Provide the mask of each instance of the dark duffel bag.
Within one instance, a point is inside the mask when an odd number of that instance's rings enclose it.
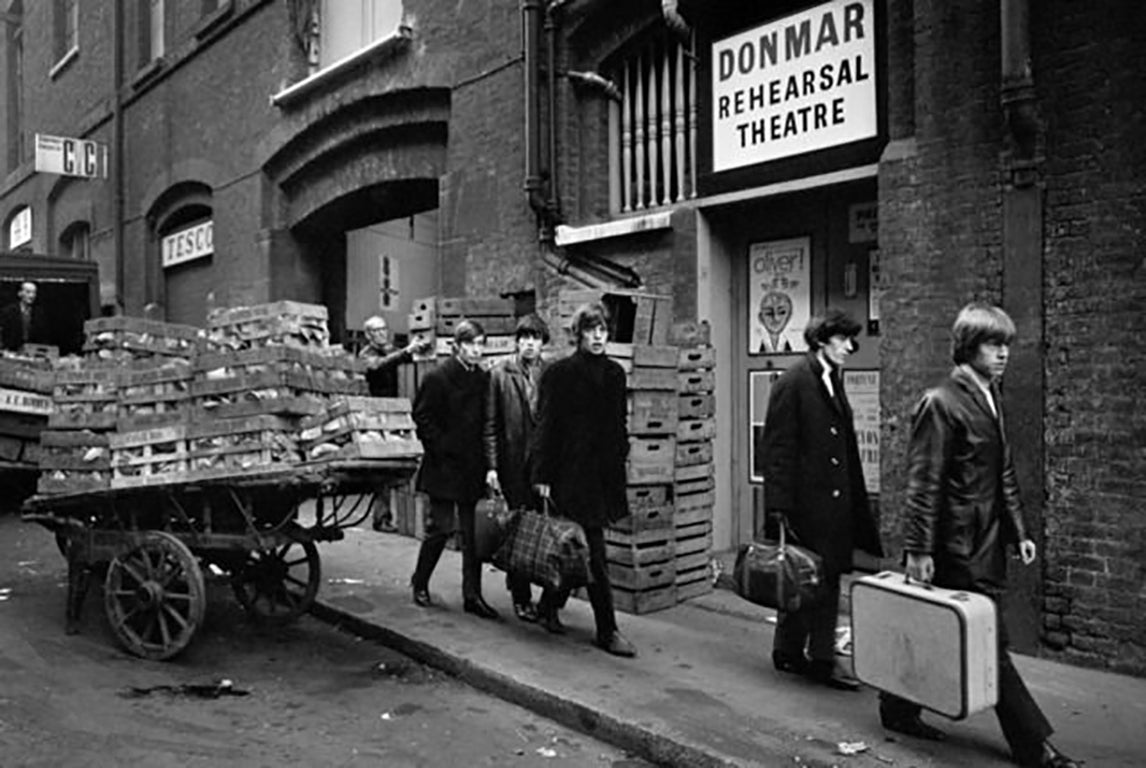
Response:
[[[822,560],[818,555],[805,548],[787,543],[785,525],[780,526],[780,542],[763,541],[745,544],[739,549],[733,572],[736,592],[742,597],[756,604],[788,612],[797,611],[812,605],[822,599],[824,590]]]
[[[494,555],[492,561],[494,565],[510,574],[523,576],[532,583],[556,591],[570,590],[588,584],[590,579],[588,544],[583,528],[577,523],[549,513],[552,508],[551,502],[544,501],[546,512],[531,510],[515,511],[510,534]]]

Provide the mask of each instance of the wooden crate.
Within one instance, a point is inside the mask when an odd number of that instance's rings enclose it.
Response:
[[[613,587],[612,591],[614,606],[617,610],[634,615],[640,615],[670,608],[677,603],[675,583],[661,587],[642,591],[634,591],[618,587]]]
[[[421,457],[423,451],[410,410],[410,402],[404,398],[355,398],[334,404],[321,414],[304,420],[300,432],[301,447],[307,460],[407,458]]]
[[[118,400],[112,399],[80,396],[62,401],[56,400],[53,412],[48,417],[48,427],[54,429],[77,429],[110,430],[115,428],[118,414]]]
[[[45,430],[40,437],[38,462],[41,472],[37,485],[37,492],[45,494],[75,493],[110,488],[111,473],[111,456],[108,435],[85,430],[77,431],[63,431]]]
[[[83,349],[86,355],[99,359],[117,360],[124,356],[169,356],[190,359],[195,355],[202,342],[203,332],[198,327],[125,316],[92,318],[84,323],[85,341]]]
[[[668,333],[668,343],[684,347],[691,347],[711,344],[711,325],[706,321],[679,321],[671,324]]]
[[[677,368],[682,371],[709,370],[715,367],[715,349],[711,347],[681,347],[678,352]]]
[[[674,558],[679,558],[700,553],[709,554],[712,544],[712,525],[710,521],[703,521],[689,525],[676,525],[673,530],[674,536],[674,544],[673,548]]]
[[[715,496],[714,492],[710,490],[685,494],[677,494],[674,498],[674,504],[677,516],[686,514],[697,509],[707,509],[711,512],[715,502]]]
[[[676,437],[678,443],[702,441],[709,441],[716,437],[716,423],[713,417],[701,419],[685,419],[678,422]]]
[[[714,479],[711,475],[699,478],[677,481],[674,485],[674,495],[676,498],[708,492],[713,490],[715,486]]]
[[[699,441],[697,442],[678,442],[676,448],[675,463],[677,467],[689,466],[693,465],[711,463],[714,457],[714,450],[712,441]]]
[[[320,408],[326,402],[326,394],[318,387],[314,378],[302,372],[285,372],[263,371],[258,373],[211,380],[193,380],[191,390],[193,405],[224,417],[235,415],[234,410],[224,407],[257,401],[277,401],[283,406],[279,412],[304,414],[317,412],[318,408],[301,406],[308,400],[316,402]],[[299,406],[298,410],[289,410],[295,406]]]
[[[679,352],[676,347],[661,345],[634,344],[632,355],[634,367],[649,368],[676,368],[678,364]]]
[[[491,316],[513,316],[515,312],[515,299],[495,296],[484,297],[458,297],[438,298],[437,303],[437,312],[439,317],[454,316],[472,317],[478,319]]]
[[[361,395],[367,392],[364,363],[339,348],[331,348],[327,351],[286,346],[273,346],[239,350],[201,354],[195,363],[195,378],[199,381],[215,381],[252,376],[258,377],[279,375],[303,388],[329,395],[340,394]]]
[[[628,504],[630,509],[643,506],[658,507],[671,502],[672,485],[641,485],[627,487],[626,492]]]
[[[452,337],[456,330],[457,325],[464,320],[467,319],[478,322],[487,336],[507,335],[513,337],[515,333],[517,319],[511,315],[484,316],[454,315],[452,316],[439,316],[434,323],[433,327],[437,334]]]
[[[619,588],[636,592],[642,592],[671,585],[675,583],[676,574],[674,561],[669,560],[660,563],[628,566],[612,563],[607,564],[610,581],[614,588]]]
[[[692,506],[680,508],[674,507],[671,519],[674,530],[696,530],[692,527],[704,523],[711,525],[713,517],[713,508],[710,504],[706,506]]]
[[[673,529],[656,529],[644,531],[630,532],[605,528],[606,561],[626,566],[643,565],[664,562],[672,559],[675,552],[675,541]]]
[[[627,464],[628,483],[632,485],[665,483],[673,481],[673,463],[675,456],[675,438],[653,438],[629,437],[630,449]]]
[[[628,390],[657,390],[678,391],[680,373],[674,368],[638,368],[634,367],[628,376],[627,386]]]
[[[683,394],[706,393],[713,391],[715,382],[713,370],[698,370],[696,371],[682,371],[677,373],[677,391]]]
[[[678,399],[678,419],[694,419],[710,417],[715,414],[715,395],[704,393],[682,394]]]
[[[55,376],[52,370],[27,362],[0,357],[0,388],[51,395],[54,389],[55,381]]]
[[[187,429],[188,468],[194,477],[216,477],[268,470],[294,465],[300,461],[296,424],[291,420],[272,415],[261,415],[246,418],[228,419],[192,424]]]
[[[52,396],[44,393],[11,389],[4,387],[0,387],[0,411],[9,414],[21,414],[28,417],[44,419],[50,416],[55,408]]]
[[[111,488],[122,488],[178,482],[188,479],[189,461],[187,426],[177,425],[125,433],[114,433],[109,436],[112,469]]]
[[[276,345],[310,348],[325,348],[329,346],[328,313],[326,306],[290,301],[279,301],[259,305],[217,310],[208,317],[207,347],[213,350],[240,349]]]
[[[675,435],[678,421],[677,416],[678,398],[675,393],[664,391],[653,391],[644,390],[628,392],[628,434],[633,435]]]
[[[614,530],[631,533],[672,528],[674,523],[675,510],[671,502],[657,506],[640,506],[630,507],[630,515],[618,521],[611,526]]]

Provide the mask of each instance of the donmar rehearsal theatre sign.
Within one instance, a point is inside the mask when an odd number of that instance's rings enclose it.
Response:
[[[713,171],[718,172],[848,143],[878,135],[873,0],[836,0],[712,43]]]

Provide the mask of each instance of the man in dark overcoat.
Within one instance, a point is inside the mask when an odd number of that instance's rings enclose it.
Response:
[[[488,487],[501,493],[512,510],[533,507],[530,452],[538,405],[538,387],[543,365],[541,349],[549,340],[548,327],[538,315],[532,314],[520,318],[515,327],[516,354],[500,362],[491,369],[485,418],[484,439]],[[532,588],[528,579],[510,572],[506,577],[516,616],[523,621],[536,622],[538,617],[532,598]]]
[[[842,369],[848,356],[858,348],[856,338],[861,326],[841,310],[829,309],[820,317],[811,319],[804,333],[810,351],[778,377],[771,390],[762,439],[765,498],[769,514],[779,518],[795,542],[820,555],[824,567],[822,599],[798,611],[778,613],[772,660],[778,670],[804,675],[835,688],[856,690],[858,683],[835,667],[835,638],[841,574],[851,570],[854,548],[882,557],[878,531],[870,509],[860,461],[851,408],[843,388]]]
[[[18,300],[0,310],[0,336],[4,350],[18,351],[25,343],[43,343],[45,339],[45,320],[36,299],[38,291],[35,282],[22,282],[18,291]]]
[[[589,544],[591,582],[587,588],[596,623],[596,644],[613,655],[633,657],[636,649],[618,632],[606,559],[604,528],[628,515],[626,460],[629,448],[626,421],[626,376],[620,365],[605,355],[608,333],[608,314],[600,304],[581,306],[574,314],[571,331],[578,346],[574,353],[549,365],[540,382],[539,413],[535,438],[533,480],[539,496],[552,499],[558,513],[582,525]],[[552,632],[562,632],[557,612],[568,595],[545,591],[537,608],[541,621]]]
[[[908,576],[921,582],[988,595],[999,604],[1007,583],[1007,546],[1016,546],[1024,566],[1036,559],[1036,545],[1027,534],[1012,458],[1005,434],[1001,395],[998,384],[1005,370],[1016,327],[1002,308],[984,304],[969,304],[961,310],[952,328],[952,354],[956,367],[942,384],[926,393],[914,410],[908,452],[908,476],[904,525],[904,549]],[[1077,763],[1059,752],[1048,740],[1053,730],[1008,656],[1006,624],[998,614],[998,699],[995,712],[1016,763],[1035,768],[1077,768]],[[921,720],[921,707],[884,692],[880,698],[880,719],[887,729],[938,741],[945,734]]]
[[[416,567],[411,581],[414,602],[422,607],[430,606],[429,580],[450,536],[455,530],[455,518],[461,535],[463,607],[465,611],[487,619],[498,619],[498,613],[483,600],[481,588],[481,565],[475,553],[474,518],[476,502],[484,494],[485,472],[482,435],[488,373],[481,367],[485,332],[477,321],[463,320],[456,325],[454,354],[427,374],[418,389],[413,407],[413,417],[425,452],[415,486],[429,496],[429,513]]]

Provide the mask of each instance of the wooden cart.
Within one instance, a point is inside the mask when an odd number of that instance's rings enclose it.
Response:
[[[417,467],[416,457],[318,462],[272,471],[226,475],[125,488],[33,496],[24,503],[23,519],[54,531],[68,562],[66,625],[68,634],[78,632],[82,606],[93,575],[104,574],[104,609],[114,634],[129,652],[148,659],[168,659],[187,647],[203,619],[206,602],[204,568],[228,575],[237,598],[250,615],[264,622],[289,622],[306,612],[315,600],[322,577],[317,543],[341,539],[344,528],[363,523],[370,515],[374,493],[409,478]],[[313,502],[313,514],[302,510],[305,502]]]

